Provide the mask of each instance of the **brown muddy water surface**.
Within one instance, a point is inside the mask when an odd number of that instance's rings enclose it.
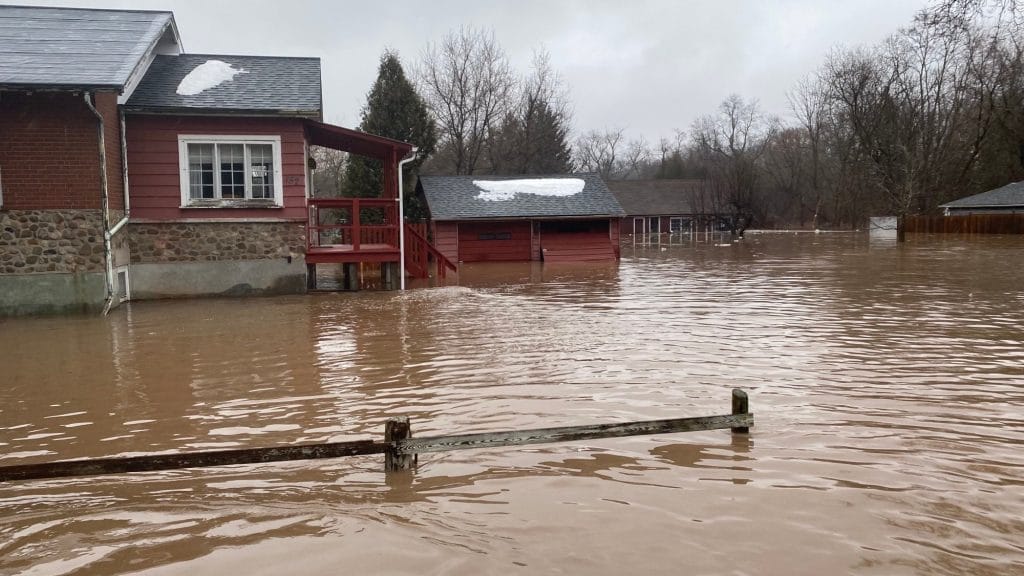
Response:
[[[625,250],[619,266],[465,265],[458,286],[391,292],[135,303],[105,317],[0,320],[0,466],[73,458],[380,438],[388,415],[410,415],[417,436],[728,413],[731,387],[748,389],[756,424],[749,438],[718,431],[421,455],[416,475],[385,480],[381,456],[0,484],[0,574],[538,574],[1023,574],[1024,554],[1024,237],[912,237],[906,245],[877,244],[860,234],[764,235],[727,246],[701,245]]]

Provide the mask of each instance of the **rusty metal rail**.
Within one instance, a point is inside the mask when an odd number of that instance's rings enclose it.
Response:
[[[0,467],[0,481],[4,482],[82,476],[108,475],[125,473],[343,457],[360,455],[385,454],[385,471],[392,472],[411,469],[415,464],[415,454],[458,450],[566,442],[607,438],[710,430],[730,428],[733,433],[746,433],[753,424],[753,415],[749,412],[747,394],[739,388],[732,391],[732,414],[608,424],[573,426],[412,438],[409,418],[393,418],[386,421],[384,442],[369,440],[303,445],[140,456],[117,458],[102,458]]]

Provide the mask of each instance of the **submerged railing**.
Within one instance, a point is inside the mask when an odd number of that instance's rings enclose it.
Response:
[[[112,458],[102,458],[0,467],[0,482],[83,476],[108,475],[124,473],[342,457],[360,455],[385,454],[385,471],[392,472],[414,469],[416,454],[470,449],[566,442],[595,439],[710,430],[730,428],[733,433],[746,434],[754,423],[746,392],[735,388],[732,392],[732,413],[725,415],[668,419],[621,423],[561,427],[412,438],[410,421],[407,417],[390,419],[385,423],[384,442],[366,440],[305,445]]]

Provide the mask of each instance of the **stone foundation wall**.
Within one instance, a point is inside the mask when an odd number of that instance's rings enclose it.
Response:
[[[303,256],[305,249],[305,223],[287,222],[206,222],[200,223],[132,223],[128,225],[128,238],[132,264],[179,262],[203,262],[237,260],[260,260]]]
[[[105,269],[104,254],[102,214],[101,210],[0,210],[0,275],[47,273],[76,273],[101,272]]]

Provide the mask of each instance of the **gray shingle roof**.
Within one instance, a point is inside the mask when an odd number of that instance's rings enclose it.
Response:
[[[157,56],[143,79],[127,103],[127,110],[165,112],[184,112],[204,110],[294,115],[319,117],[321,110],[321,82],[319,58],[306,58],[183,54],[175,56]],[[219,60],[246,72],[235,75],[232,79],[193,95],[178,95],[177,89],[183,78],[199,66],[210,60]]]
[[[1019,207],[1024,206],[1024,181],[1008,184],[999,188],[957,200],[940,206],[942,208],[1002,208]]]
[[[609,181],[608,186],[616,197],[626,214],[630,216],[657,216],[690,215],[700,212],[694,207],[699,206],[698,197],[701,187],[701,180],[635,180]]]
[[[169,27],[173,27],[173,15],[169,12],[0,6],[0,86],[97,87],[123,88],[139,63]]]
[[[425,196],[431,216],[435,220],[489,219],[599,216],[608,217],[621,217],[625,213],[598,174],[561,174],[554,175],[482,176],[420,176],[418,187]],[[536,179],[552,180],[579,179],[584,181],[583,189],[579,193],[568,196],[549,196],[526,193],[516,193],[508,200],[488,200],[480,198],[482,190],[473,181],[503,181]]]

